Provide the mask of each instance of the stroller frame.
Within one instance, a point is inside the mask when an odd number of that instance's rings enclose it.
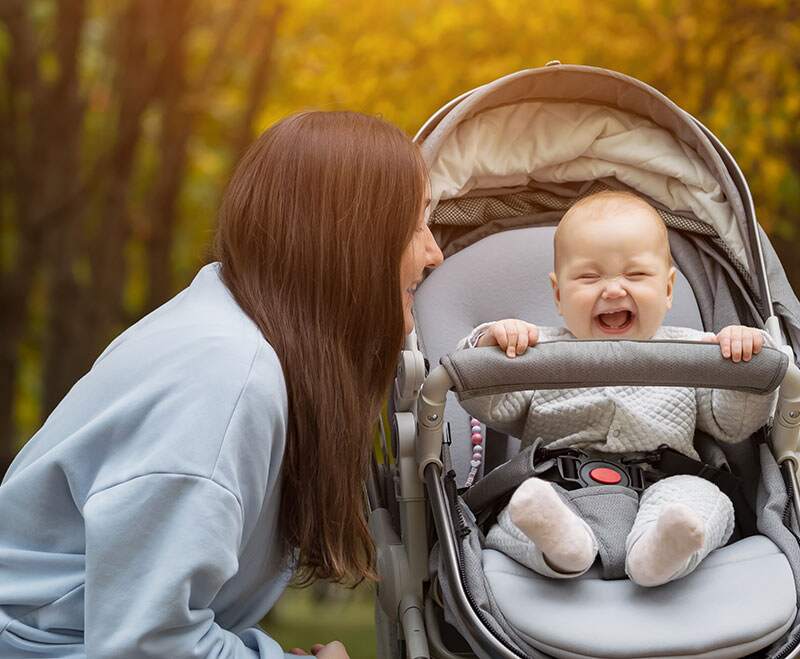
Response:
[[[479,369],[470,369],[475,352],[481,352],[484,365],[487,355],[482,349],[447,356],[430,373],[414,332],[406,337],[390,402],[392,426],[390,442],[382,423],[383,464],[374,463],[367,484],[370,529],[377,549],[377,568],[380,578],[376,606],[379,657],[400,657],[403,646],[409,659],[460,657],[444,647],[427,582],[429,578],[429,515],[435,529],[441,557],[465,640],[477,656],[512,658],[524,656],[493,633],[463,587],[457,539],[443,475],[442,445],[447,442],[444,420],[445,397],[450,389],[467,396],[516,388],[542,386],[540,351],[535,362],[518,356],[515,386],[481,377]],[[784,343],[780,321],[774,309],[753,201],[743,175],[730,153],[706,127],[690,117],[721,158],[742,201],[755,263],[751,263],[766,313],[765,328],[790,359],[773,350],[770,357],[736,365],[736,371],[728,370],[716,346],[689,345],[678,367],[690,375],[684,386],[743,387],[759,378],[780,378],[780,391],[772,429],[772,452],[790,487],[790,499],[796,519],[800,519],[800,369],[795,365],[792,348]],[[636,359],[609,352],[608,359],[614,361],[615,381],[586,381],[582,386],[641,384]],[[477,88],[447,103],[421,128],[415,139],[421,143],[441,121]],[[666,354],[664,345],[639,346],[650,355]],[[781,658],[800,658],[800,642]],[[589,67],[563,66],[556,62],[555,69],[598,71]],[[532,73],[521,72],[506,79]]]

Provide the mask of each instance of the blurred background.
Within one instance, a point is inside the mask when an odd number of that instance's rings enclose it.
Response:
[[[760,219],[774,241],[793,284],[800,282],[800,0],[604,0],[525,1],[521,0],[409,0],[392,4],[355,0],[0,0],[0,465],[12,457],[112,337],[185,286],[205,261],[220,194],[238,157],[257,134],[286,114],[306,108],[351,109],[382,116],[413,134],[429,115],[452,97],[505,74],[552,60],[612,68],[650,83],[711,128],[735,156],[751,186]],[[350,643],[352,658],[374,656],[369,590],[343,591],[322,587],[287,594],[265,624],[286,645],[306,645],[338,636]]]

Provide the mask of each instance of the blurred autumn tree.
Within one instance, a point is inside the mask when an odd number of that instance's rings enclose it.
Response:
[[[655,86],[710,127],[734,154],[750,183],[761,220],[775,240],[791,278],[800,283],[800,81],[800,6],[797,1],[625,0],[564,0],[550,3],[503,0],[407,0],[402,3],[368,3],[363,0],[294,0],[283,5],[276,0],[0,0],[0,397],[0,453],[13,454],[115,334],[185,285],[204,258],[219,195],[235,160],[254,134],[285,114],[307,107],[346,108],[380,114],[412,133],[436,109],[452,97],[502,75],[554,59],[620,70]]]

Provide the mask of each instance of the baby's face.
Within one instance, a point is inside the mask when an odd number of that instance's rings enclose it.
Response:
[[[669,249],[664,231],[655,219],[637,206],[620,213],[572,219],[559,230],[558,258],[557,271],[551,274],[556,304],[567,328],[579,339],[650,339],[661,325],[667,311],[671,306],[675,272],[668,259]]]

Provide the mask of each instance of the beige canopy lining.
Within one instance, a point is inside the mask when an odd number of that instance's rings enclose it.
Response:
[[[755,220],[749,194],[738,170],[729,171],[724,159],[729,157],[700,123],[656,89],[630,76],[596,67],[558,64],[514,73],[483,85],[445,105],[429,119],[416,136],[426,162],[431,169],[437,166],[441,151],[461,125],[486,112],[531,102],[578,104],[606,107],[648,120],[674,137],[676,141],[689,148],[719,184],[722,200],[729,204],[737,229],[730,232],[718,231],[719,239],[729,244],[725,253],[735,253],[738,269],[756,268],[755,248],[751,243]],[[496,196],[503,187],[508,191],[528,185],[510,184],[492,184],[467,194],[471,196]],[[446,234],[460,233],[457,226],[439,225]],[[676,211],[679,216],[695,216],[699,214]],[[434,208],[439,200],[434,199]]]
[[[746,247],[733,211],[719,183],[694,149],[645,117],[598,104],[524,101],[478,112],[452,128],[440,145],[436,159],[431,165],[431,184],[434,203],[467,195],[480,196],[480,190],[551,183],[564,184],[614,178],[626,187],[642,193],[676,215],[692,217],[712,227],[742,264],[747,262]],[[441,221],[437,212],[436,223]]]

